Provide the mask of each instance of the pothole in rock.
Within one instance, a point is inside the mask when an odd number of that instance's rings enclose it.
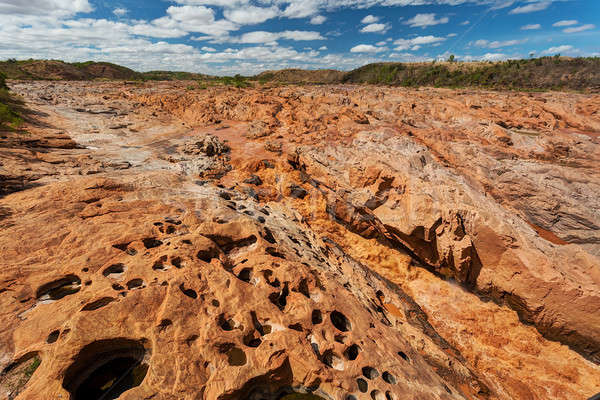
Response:
[[[121,263],[117,263],[117,264],[110,265],[110,266],[103,270],[102,275],[110,279],[116,279],[114,280],[120,279],[123,275],[126,269],[125,265]]]
[[[81,288],[81,279],[75,275],[68,275],[63,278],[53,281],[43,285],[37,290],[36,296],[39,302],[50,302],[58,300],[64,297],[78,292]]]
[[[351,324],[347,317],[345,315],[338,311],[332,311],[330,315],[330,318],[333,325],[339,330],[343,332],[346,332],[351,330],[352,328]]]
[[[120,338],[96,341],[84,347],[75,358],[74,362],[65,372],[63,386],[71,395],[71,400],[105,400],[116,399],[123,393],[141,384],[146,376],[149,367],[146,361],[149,356],[148,352],[141,341]]]

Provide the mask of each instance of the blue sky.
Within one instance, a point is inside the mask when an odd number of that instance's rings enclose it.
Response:
[[[460,60],[496,60],[558,54],[573,56],[600,56],[600,0],[170,0],[0,0],[0,59],[50,58],[71,61],[110,61],[142,71],[162,69],[221,74],[253,74],[264,70],[288,68],[330,68],[347,70],[375,61],[420,61],[446,58],[453,53]]]

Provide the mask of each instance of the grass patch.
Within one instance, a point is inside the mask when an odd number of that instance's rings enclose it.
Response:
[[[22,105],[22,102],[12,97],[9,92],[6,83],[4,75],[0,73],[0,129],[6,129],[13,130],[19,128],[23,122],[23,120],[19,112]]]

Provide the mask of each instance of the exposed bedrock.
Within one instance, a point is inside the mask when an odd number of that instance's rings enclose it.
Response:
[[[375,238],[387,246],[409,251],[427,268],[436,273],[455,280],[482,296],[512,307],[524,322],[533,323],[544,336],[567,344],[596,363],[600,362],[600,332],[593,327],[600,325],[600,261],[576,245],[558,245],[541,238],[525,221],[498,205],[494,199],[481,193],[467,181],[439,164],[425,147],[417,144],[410,138],[396,138],[381,132],[360,134],[349,146],[340,145],[314,151],[309,148],[290,155],[291,164],[306,173],[327,199],[327,211],[333,219],[366,238]],[[358,151],[380,155],[377,159],[360,157]]]

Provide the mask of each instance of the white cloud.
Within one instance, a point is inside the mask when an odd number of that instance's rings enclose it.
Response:
[[[452,37],[456,37],[458,35],[455,33],[451,33],[446,36],[450,38]]]
[[[511,14],[519,14],[535,12],[544,10],[549,7],[552,2],[553,1],[542,1],[538,2],[535,2],[519,7],[513,9],[508,13]]]
[[[94,9],[88,0],[6,0],[0,1],[0,15],[52,15],[69,16],[81,13],[92,12]]]
[[[313,17],[312,17],[310,21],[310,24],[315,25],[320,25],[324,23],[327,19],[327,17],[321,15],[317,15]]]
[[[217,50],[215,48],[203,46],[201,49],[202,51],[209,52],[216,52]]]
[[[497,48],[513,46],[527,42],[527,39],[524,39],[520,40],[516,40],[498,41],[478,40],[472,43],[476,46],[493,49]]]
[[[366,15],[361,21],[362,24],[370,24],[375,23],[379,21],[379,17],[377,17],[373,15]]]
[[[577,25],[579,22],[576,20],[562,20],[557,22],[552,25],[554,27],[564,27],[568,26]]]
[[[466,20],[461,23],[460,24],[460,25],[465,26],[470,24],[470,21],[468,20]]]
[[[577,27],[567,28],[563,30],[563,32],[568,33],[575,33],[593,29],[595,29],[596,26],[592,24],[588,24]]]
[[[521,30],[534,30],[541,29],[541,24],[529,24],[521,27]]]
[[[362,33],[386,33],[389,28],[390,27],[386,24],[378,23],[375,23],[364,26],[360,31]]]
[[[326,40],[319,32],[313,31],[302,31],[296,30],[294,31],[271,32],[265,31],[254,31],[245,33],[240,36],[201,37],[193,38],[191,40],[207,40],[213,43],[227,43],[250,44],[266,44],[275,45],[278,40],[306,41],[321,40]]]
[[[500,53],[487,53],[481,57],[481,60],[488,61],[499,61],[507,58],[508,57],[504,54]]]
[[[262,23],[279,15],[280,11],[277,7],[269,7],[269,8],[250,6],[252,5],[246,5],[246,6],[238,8],[224,10],[224,17],[231,21],[242,25],[246,25]]]
[[[428,26],[432,26],[435,25],[448,23],[449,19],[448,17],[443,17],[439,19],[435,19],[436,15],[435,13],[428,13],[424,14],[419,14],[403,23],[412,27],[420,27],[424,28]]]
[[[322,46],[317,50],[324,51],[328,50],[327,46]]]
[[[573,46],[569,45],[560,45],[562,46],[551,47],[548,49],[543,51],[542,54],[551,55],[553,55],[568,52],[574,50]]]
[[[355,47],[351,48],[350,52],[355,53],[375,53],[382,52],[387,50],[387,48],[383,47],[377,47],[372,45],[364,44],[360,44],[362,45],[353,46]]]
[[[429,45],[436,44],[440,43],[446,40],[445,38],[432,36],[431,34],[426,36],[421,36],[410,39],[399,39],[393,42],[397,47],[394,49],[397,51],[404,51],[409,49],[415,46]]]
[[[120,8],[116,8],[113,10],[113,14],[117,15],[117,16],[121,17],[128,13],[128,10],[124,8],[118,7]]]

